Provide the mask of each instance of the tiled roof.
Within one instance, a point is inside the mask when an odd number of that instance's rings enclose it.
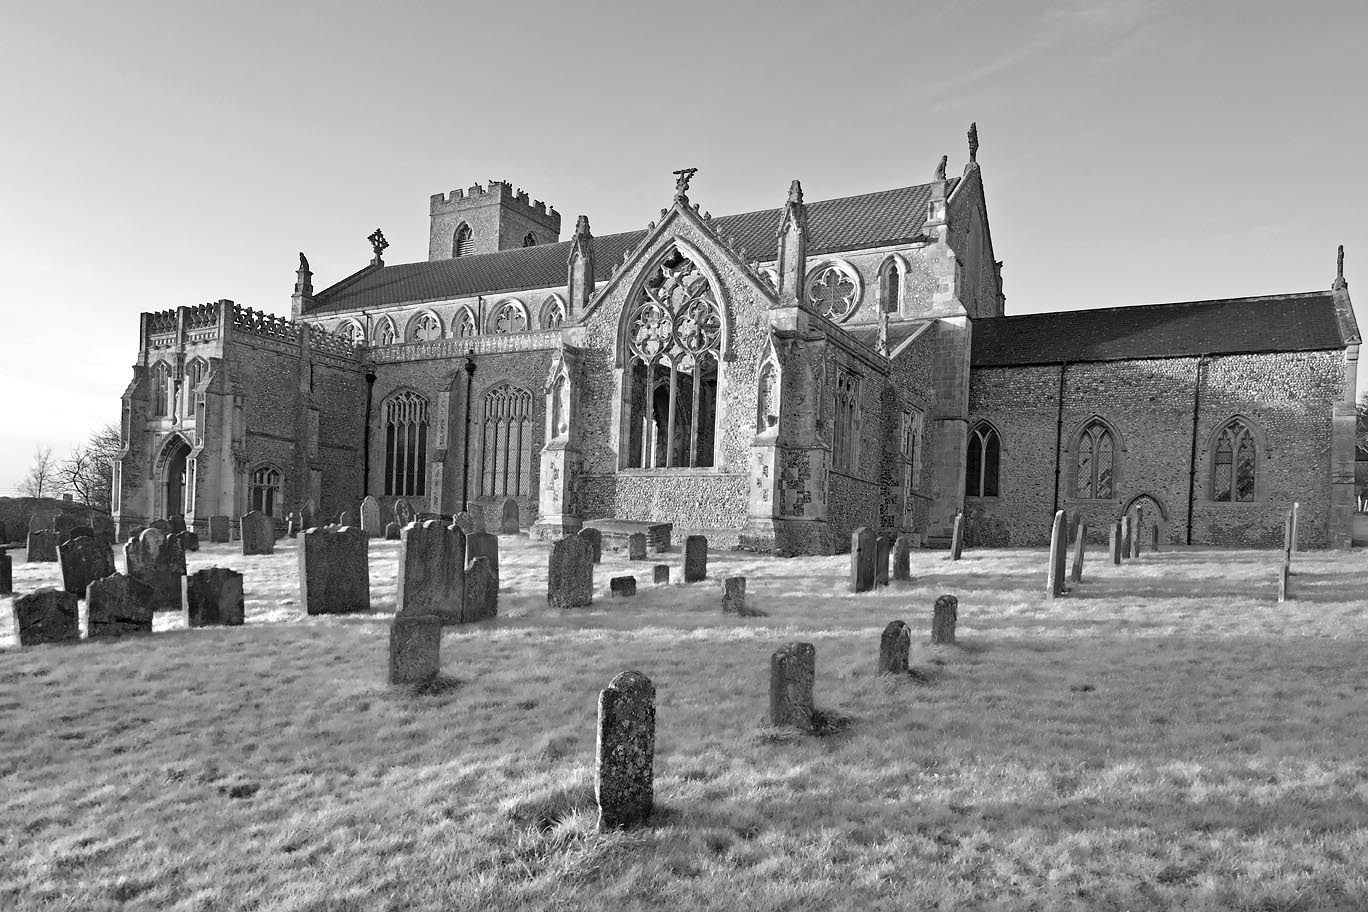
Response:
[[[564,286],[567,282],[567,264],[572,242],[564,242],[436,261],[402,264],[361,271],[318,293],[309,314],[355,310],[401,303],[447,299]],[[806,204],[809,224],[808,255],[813,256],[907,241],[919,235],[924,224],[931,186],[925,184]],[[713,227],[724,237],[730,236],[754,258],[765,262],[777,257],[777,234],[782,207],[714,218]],[[642,241],[646,231],[636,231],[594,238],[595,282],[606,281],[627,250]],[[947,180],[947,195],[953,191],[959,179]]]
[[[1331,291],[1283,295],[1050,313],[980,319],[973,322],[972,366],[981,367],[1088,361],[1100,361],[1276,351],[1318,351],[1344,348]]]

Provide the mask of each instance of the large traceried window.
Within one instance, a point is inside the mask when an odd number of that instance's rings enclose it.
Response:
[[[533,431],[531,421],[534,400],[530,391],[507,384],[502,384],[490,390],[484,397],[482,432],[483,469],[481,475],[481,496],[493,497],[528,496],[531,492],[531,468],[533,457]]]
[[[170,370],[165,361],[157,361],[153,366],[150,372],[150,380],[152,399],[152,415],[159,417],[164,417],[170,415],[169,402]]]
[[[384,491],[385,495],[408,496],[424,496],[427,462],[428,403],[425,398],[412,391],[406,391],[396,395],[387,402],[384,411],[386,449]]]
[[[624,376],[627,422],[627,468],[713,467],[722,322],[714,290],[704,273],[677,248],[669,253],[644,284],[636,301],[627,313],[626,342],[629,355]]]
[[[839,471],[852,471],[857,467],[861,419],[860,398],[861,380],[859,376],[838,367],[833,388],[834,398],[834,410],[832,436],[832,466]]]
[[[966,497],[994,497],[999,495],[1000,442],[998,433],[990,424],[981,423],[971,428],[969,434],[966,463]]]
[[[1114,496],[1114,488],[1116,449],[1113,435],[1108,427],[1100,420],[1093,420],[1084,427],[1077,441],[1075,471],[1075,496],[1079,499],[1108,499]]]
[[[458,227],[454,235],[453,244],[453,256],[458,257],[468,255],[474,252],[474,243],[472,230],[468,224],[463,222]]]
[[[282,473],[272,466],[262,466],[253,472],[250,488],[250,509],[274,517],[278,506],[281,502]]]
[[[1212,485],[1212,499],[1216,501],[1235,502],[1254,502],[1256,494],[1257,448],[1250,426],[1238,418],[1229,422],[1217,435],[1213,458]]]

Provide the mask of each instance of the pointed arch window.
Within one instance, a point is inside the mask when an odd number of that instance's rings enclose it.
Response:
[[[253,471],[250,488],[250,499],[251,509],[272,517],[276,516],[276,508],[282,502],[281,491],[283,478],[281,472],[273,466],[263,466]]]
[[[1233,502],[1253,502],[1256,496],[1257,446],[1250,425],[1239,419],[1233,419],[1217,434],[1214,451],[1212,477],[1212,499],[1216,501]]]
[[[623,377],[627,468],[710,467],[714,465],[719,367],[722,327],[719,305],[709,279],[691,259],[675,248],[655,267],[624,314],[628,357]]]
[[[384,411],[386,449],[384,487],[384,494],[399,496],[424,496],[427,461],[428,401],[414,391],[404,391],[394,396],[386,403]]]
[[[375,333],[377,346],[382,346],[393,345],[396,341],[397,333],[393,322],[390,318],[386,317],[378,323]]]
[[[969,431],[966,465],[966,497],[994,497],[999,495],[1000,444],[998,432],[990,425],[981,422]]]
[[[474,337],[477,333],[475,321],[472,315],[468,309],[463,308],[454,322],[453,332],[457,338]]]
[[[359,323],[349,320],[344,322],[338,327],[337,334],[353,346],[364,345],[365,337],[364,331]]]
[[[552,296],[547,299],[543,306],[541,324],[544,329],[560,328],[564,320],[564,310],[558,298]]]
[[[861,426],[861,377],[839,367],[835,373],[834,394],[834,419],[832,431],[832,467],[840,471],[854,471],[858,465],[858,448]]]
[[[902,279],[896,260],[890,257],[885,263],[880,272],[879,279],[879,291],[880,307],[883,312],[897,314],[900,309],[902,293]]]
[[[184,390],[185,402],[183,408],[183,414],[188,418],[195,417],[196,396],[197,390],[207,372],[207,363],[203,358],[192,358],[186,365],[185,372],[186,380]]]
[[[493,388],[485,395],[483,409],[481,495],[487,497],[529,496],[531,489],[531,468],[533,456],[532,410],[533,398],[530,391],[506,383]]]
[[[442,338],[442,328],[440,320],[432,313],[423,313],[416,318],[411,325],[409,341],[418,342],[429,342],[438,340]]]
[[[453,239],[453,257],[459,257],[474,253],[473,231],[467,223],[463,222],[458,226]]]
[[[164,417],[169,415],[169,400],[170,370],[165,361],[156,361],[150,373],[150,380],[152,399],[152,414],[157,417]]]
[[[537,239],[534,234],[529,232],[524,236],[522,244],[524,248],[536,246],[538,243]]]
[[[498,307],[491,322],[491,327],[494,333],[499,334],[519,333],[527,330],[527,320],[526,313],[517,301],[508,301]]]
[[[1099,420],[1093,420],[1086,425],[1081,432],[1076,445],[1075,476],[1075,497],[1081,499],[1108,499],[1114,496],[1116,448],[1114,436],[1106,424]]]

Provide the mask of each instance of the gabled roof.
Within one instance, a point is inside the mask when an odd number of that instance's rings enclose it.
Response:
[[[1279,351],[1319,351],[1345,348],[1331,291],[1050,313],[980,319],[973,322],[971,366],[988,367],[1091,361],[1102,361]]]
[[[363,270],[318,293],[307,314],[348,311],[398,304],[566,286],[570,240],[557,243],[429,262],[410,263]],[[809,257],[910,241],[920,235],[925,222],[931,185],[923,184],[807,204]],[[782,211],[781,207],[715,218],[711,225],[722,237],[733,237],[755,260],[770,261],[777,257],[777,232]],[[635,231],[594,238],[595,281],[604,282],[627,251],[644,239],[646,231]],[[960,178],[951,178],[946,185],[947,195],[952,193]]]

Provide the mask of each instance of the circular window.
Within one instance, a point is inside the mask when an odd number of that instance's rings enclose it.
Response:
[[[828,264],[817,269],[809,276],[807,289],[809,301],[815,310],[823,316],[838,321],[844,321],[851,316],[859,304],[861,289],[858,276],[852,271],[840,264]]]

